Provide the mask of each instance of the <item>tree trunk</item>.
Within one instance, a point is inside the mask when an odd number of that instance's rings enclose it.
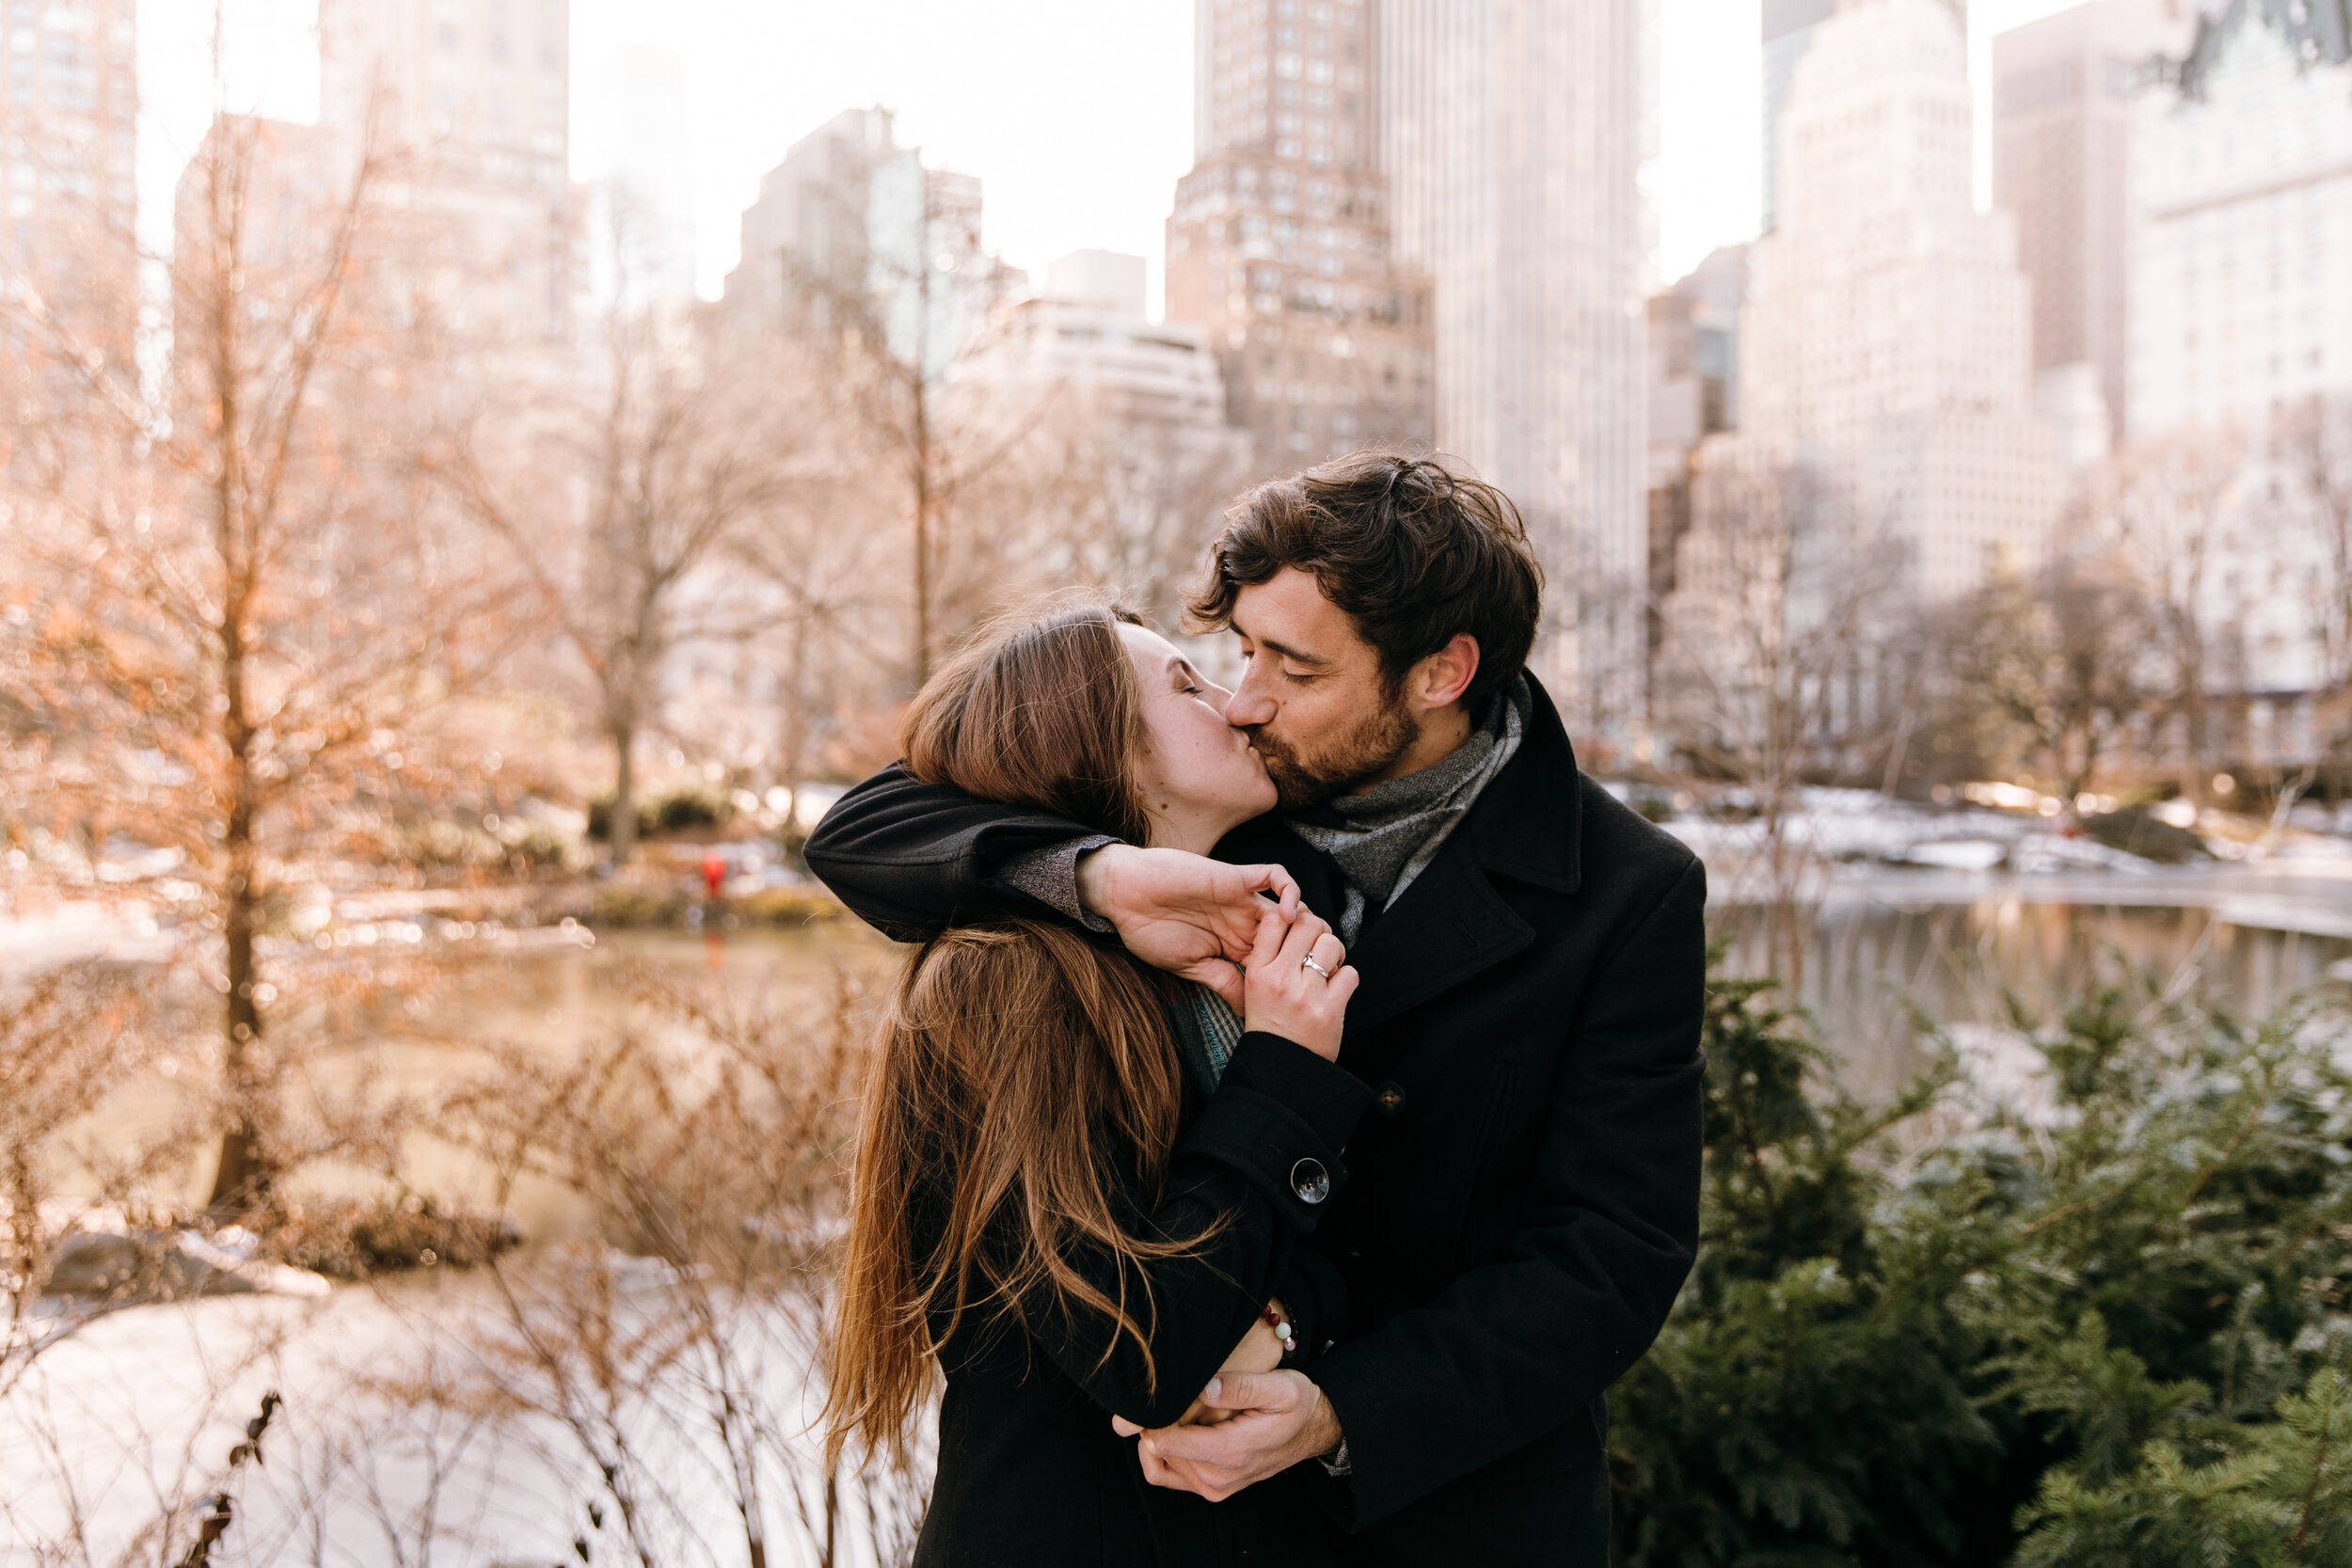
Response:
[[[932,657],[931,515],[933,504],[930,419],[926,375],[918,359],[912,383],[914,457],[914,685],[918,689],[929,681]],[[928,292],[921,307],[928,313]]]
[[[258,562],[245,487],[233,327],[237,310],[230,303],[214,303],[214,382],[218,404],[220,462],[214,479],[215,545],[226,586],[216,629],[220,660],[220,737],[227,754],[227,808],[222,823],[224,967],[227,991],[224,1017],[224,1080],[232,1117],[224,1134],[208,1208],[219,1213],[246,1212],[267,1200],[272,1174],[260,1132],[264,1095],[256,1071],[261,1037],[255,940],[262,914],[257,879],[257,797],[246,662]]]
[[[231,1108],[231,1123],[223,1136],[208,1208],[224,1215],[252,1212],[267,1200],[273,1176],[262,1140],[262,1085],[256,1080],[262,1026],[255,942],[262,912],[256,874],[254,780],[251,771],[251,732],[246,721],[242,637],[232,627],[224,641],[225,736],[230,758],[230,799],[223,828],[223,854],[228,867],[223,885],[224,965],[227,991],[224,1017],[224,1081]]]
[[[617,719],[610,723],[608,733],[615,751],[615,782],[612,806],[608,820],[608,839],[612,865],[617,868],[632,859],[638,836],[638,817],[633,765],[633,724]]]
[[[934,216],[928,193],[924,198],[922,246],[917,267],[916,317],[911,377],[914,498],[914,683],[917,690],[927,683],[931,670],[933,642],[931,570],[933,510],[936,487],[933,462],[931,415],[929,400],[930,353],[934,268],[930,227]]]
[[[2181,791],[2185,799],[2201,804],[2208,800],[2211,773],[2207,767],[2207,713],[2203,688],[2201,650],[2190,643],[2186,657],[2180,660],[2180,699],[2185,728]]]
[[[232,1107],[232,1123],[223,1134],[215,1175],[207,1207],[222,1214],[247,1213],[268,1200],[272,1175],[261,1139],[262,1087],[255,1080],[262,1022],[256,994],[258,980],[254,940],[262,912],[253,883],[248,844],[230,846],[231,869],[224,901],[226,996],[224,1076]]]

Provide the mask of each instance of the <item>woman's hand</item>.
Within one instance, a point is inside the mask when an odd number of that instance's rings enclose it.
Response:
[[[1271,905],[1262,912],[1253,951],[1244,972],[1245,1028],[1282,1036],[1331,1062],[1338,1057],[1345,1005],[1359,985],[1358,972],[1344,964],[1345,948],[1323,919],[1302,906],[1290,917]]]
[[[1279,864],[1232,866],[1178,849],[1143,847],[1115,843],[1086,853],[1077,863],[1076,884],[1082,907],[1112,923],[1128,950],[1146,963],[1209,986],[1239,1012],[1243,1006],[1243,975],[1238,966],[1248,956],[1266,900],[1257,895],[1262,890],[1275,894],[1285,918],[1299,909],[1296,880]]]

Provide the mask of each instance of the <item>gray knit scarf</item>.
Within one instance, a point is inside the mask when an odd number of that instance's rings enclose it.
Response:
[[[1486,786],[1515,755],[1534,709],[1532,693],[1523,674],[1490,700],[1463,746],[1429,768],[1382,784],[1360,795],[1343,796],[1290,815],[1291,828],[1310,844],[1331,854],[1347,880],[1346,896],[1336,924],[1342,941],[1354,944],[1368,906],[1386,911],[1426,868]]]

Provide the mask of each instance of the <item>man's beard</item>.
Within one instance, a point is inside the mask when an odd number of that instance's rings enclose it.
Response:
[[[1253,727],[1251,738],[1277,789],[1280,808],[1295,811],[1323,802],[1385,771],[1421,738],[1421,721],[1401,699],[1401,691],[1363,717],[1327,748],[1303,755]]]

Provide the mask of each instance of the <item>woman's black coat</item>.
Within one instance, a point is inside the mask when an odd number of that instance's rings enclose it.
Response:
[[[1328,1546],[1296,1484],[1216,1505],[1143,1481],[1134,1442],[1111,1432],[1112,1412],[1152,1428],[1176,1421],[1271,1299],[1279,1295],[1302,1341],[1320,1345],[1324,1296],[1340,1289],[1328,1262],[1295,1253],[1347,1178],[1339,1153],[1371,1098],[1358,1080],[1287,1039],[1257,1032],[1243,1036],[1216,1094],[1190,1100],[1162,1201],[1147,1214],[1133,1189],[1115,1194],[1130,1233],[1143,1238],[1196,1236],[1223,1224],[1198,1250],[1126,1271],[1123,1295],[1149,1330],[1151,1359],[1104,1315],[1028,1303],[1025,1324],[968,1314],[941,1346],[946,1380],[934,1491],[914,1560],[918,1568],[1121,1568],[1132,1565],[1261,1564],[1308,1568],[1328,1561]],[[1106,1255],[1069,1259],[1113,1300],[1121,1298],[1121,1274]],[[918,1226],[943,1195],[909,1194]],[[1137,1310],[1147,1287],[1152,1311]]]
[[[1693,854],[1579,772],[1558,714],[1539,687],[1522,746],[1396,905],[1368,921],[1349,957],[1362,974],[1339,1062],[1373,1090],[1374,1109],[1346,1148],[1351,1187],[1332,1201],[1311,1246],[1344,1278],[1347,1315],[1311,1375],[1330,1400],[1347,1439],[1352,1474],[1337,1481],[1304,1464],[1284,1479],[1305,1482],[1336,1528],[1339,1560],[1350,1563],[1606,1563],[1605,1390],[1650,1346],[1690,1267],[1697,1233],[1705,878]],[[900,936],[997,911],[1051,913],[997,877],[1008,858],[1078,836],[1067,820],[976,800],[886,769],[842,800],[806,846],[809,863],[862,917]],[[1337,867],[1270,816],[1235,832],[1216,851],[1228,862],[1284,863],[1321,913],[1336,911]]]

